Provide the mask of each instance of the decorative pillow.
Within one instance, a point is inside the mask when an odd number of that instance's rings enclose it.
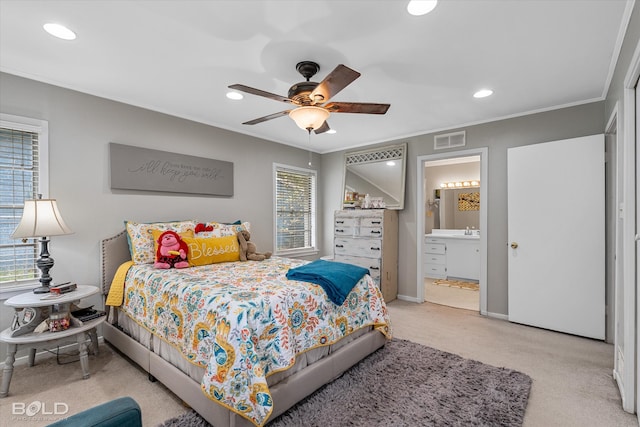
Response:
[[[237,238],[234,234],[233,236],[229,236],[209,238],[197,238],[183,237],[183,240],[187,245],[189,249],[188,254],[188,261],[191,266],[198,266],[224,262],[236,261],[240,261],[240,248]]]
[[[238,231],[246,230],[250,232],[250,223],[248,222],[229,224],[214,222],[208,222],[203,224],[197,224],[195,237],[202,238],[214,237],[235,236]]]
[[[186,221],[163,222],[151,223],[138,223],[130,221],[125,221],[125,226],[127,233],[128,241],[131,254],[131,260],[136,264],[142,264],[153,263],[155,258],[154,241],[152,233],[154,229],[163,231],[170,230],[182,233],[195,228],[196,221],[192,220]]]

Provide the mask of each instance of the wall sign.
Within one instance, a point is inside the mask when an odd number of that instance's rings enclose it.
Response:
[[[156,150],[113,143],[109,143],[110,157],[110,171],[111,189],[118,189],[169,192],[223,196],[233,196],[233,163],[224,161]]]

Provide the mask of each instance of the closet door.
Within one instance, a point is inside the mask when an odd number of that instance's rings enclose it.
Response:
[[[508,281],[509,320],[515,322],[598,339],[605,339],[605,216],[604,135],[589,136],[508,149]]]

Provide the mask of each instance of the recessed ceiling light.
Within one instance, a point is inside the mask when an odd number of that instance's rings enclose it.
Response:
[[[239,100],[243,99],[243,95],[237,92],[229,92],[226,94],[227,98],[234,100]]]
[[[487,97],[493,94],[493,91],[489,89],[482,89],[478,91],[472,95],[476,98],[482,98]]]
[[[418,16],[424,15],[430,12],[435,8],[437,4],[437,0],[411,0],[407,6],[407,10],[411,15]]]
[[[66,40],[72,40],[76,39],[76,35],[73,31],[66,27],[60,24],[52,23],[48,23],[43,25],[44,30],[50,34],[58,38]]]
[[[335,129],[331,129],[326,132],[328,134],[334,134],[338,132]]]

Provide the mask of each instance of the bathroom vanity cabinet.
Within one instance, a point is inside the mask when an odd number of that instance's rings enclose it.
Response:
[[[398,234],[398,218],[396,210],[378,209],[364,209],[360,210],[339,210],[334,213],[334,261],[348,263],[368,268],[371,276],[381,290],[384,299],[387,303],[397,297]]]
[[[437,279],[453,278],[479,281],[480,275],[480,244],[478,235],[474,235],[468,236],[463,234],[439,235],[425,235],[423,265],[424,276]]]
[[[444,240],[430,237],[426,237],[425,241],[423,261],[424,263],[424,275],[427,277],[437,279],[446,279],[447,275],[446,260],[446,243]]]

